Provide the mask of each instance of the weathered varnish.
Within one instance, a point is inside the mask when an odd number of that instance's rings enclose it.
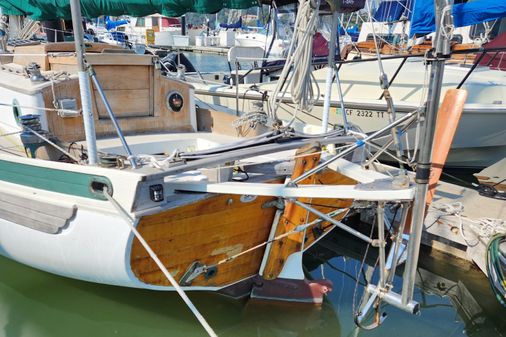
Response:
[[[99,64],[93,67],[122,129],[126,133],[186,131],[192,131],[191,116],[191,86],[183,82],[161,76],[160,72],[151,65],[134,65],[112,66]],[[85,138],[82,117],[62,118],[55,111],[47,114],[49,131],[59,139],[66,142],[79,141]],[[76,78],[55,83],[53,87],[48,87],[43,90],[44,103],[46,108],[55,109],[53,102],[65,98],[76,98],[79,110],[82,106],[79,91],[79,84]],[[92,90],[92,102],[97,136],[111,135],[115,133],[114,127],[108,116],[97,90]],[[175,91],[179,92],[185,101],[182,110],[177,112],[170,110],[166,105],[166,98],[168,94]],[[107,58],[111,55],[97,54],[97,57]],[[118,58],[122,56],[128,58],[136,55],[114,55]]]
[[[67,55],[75,53],[75,46],[74,42],[58,42],[56,43],[49,43],[27,46],[19,46],[15,47],[13,63],[24,66],[26,66],[33,62],[38,63],[42,71],[52,70],[51,63],[51,57],[50,53],[66,53]],[[87,53],[102,53],[106,49],[121,49],[121,47],[111,45],[104,43],[86,43],[85,48]],[[74,69],[76,66],[75,55],[69,56],[68,57],[73,59]],[[55,69],[59,71],[63,69]]]
[[[288,256],[296,252],[301,251],[303,245],[307,247],[313,243],[317,237],[318,233],[308,229],[304,237],[304,233],[296,233],[274,242],[271,246],[268,259],[262,276],[266,279],[271,280],[277,278],[282,270]],[[275,236],[278,236],[291,231],[296,227],[310,222],[315,220],[317,216],[292,203],[288,202],[277,226]],[[292,180],[314,167],[319,163],[321,147],[315,146],[301,149],[297,153],[298,156],[303,156],[296,159],[295,167],[292,176]],[[328,185],[343,184],[355,185],[356,181],[329,169],[320,172],[301,181],[299,184],[324,184]],[[326,213],[338,208],[347,208],[351,206],[352,201],[348,200],[321,198],[298,198],[299,201],[306,203],[319,210]],[[323,222],[320,228],[325,232],[330,228],[328,222]],[[344,212],[335,219],[340,221],[348,212]]]
[[[178,282],[193,262],[198,261],[206,265],[210,265],[266,241],[269,235],[276,209],[272,207],[266,207],[265,203],[276,199],[271,197],[257,197],[253,201],[243,202],[240,195],[210,195],[203,200],[155,214],[143,217],[138,224],[138,230]],[[191,286],[225,286],[254,275],[258,273],[264,251],[263,247],[218,266],[215,277],[207,279],[202,275],[198,277],[192,282]],[[143,282],[156,285],[171,285],[138,241],[135,239],[132,245],[131,258],[131,267],[134,274]]]
[[[272,279],[276,278],[282,269],[288,256],[293,253],[301,250],[304,239],[304,232],[299,232],[286,237],[273,243],[271,246],[266,266],[263,273],[264,278],[268,279]],[[292,203],[288,202],[285,207],[283,215],[280,219],[275,233],[275,237],[291,231],[298,226],[307,223],[308,217],[308,212]],[[292,175],[292,180],[296,178],[305,172],[315,167],[320,160],[321,146],[309,146],[299,149],[296,153],[297,157]],[[301,181],[299,184],[315,184],[315,177],[314,175]],[[311,200],[307,198],[300,198],[299,201],[308,203]]]

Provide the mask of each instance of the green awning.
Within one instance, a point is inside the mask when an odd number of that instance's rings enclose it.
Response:
[[[244,9],[259,5],[259,0],[197,0],[193,1],[189,0],[81,0],[82,16],[90,18],[95,18],[104,15],[114,16],[127,15],[137,17],[141,17],[157,13],[170,17],[177,17],[190,12],[201,13],[215,13],[223,8]],[[60,18],[67,19],[71,19],[70,4],[69,0],[0,0],[0,5],[4,14],[13,15],[26,15],[35,20],[47,20]]]

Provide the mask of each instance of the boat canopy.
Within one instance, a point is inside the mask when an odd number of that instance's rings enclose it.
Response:
[[[123,20],[113,20],[108,16],[106,16],[105,19],[106,24],[105,26],[108,31],[116,28],[120,26],[125,25],[129,23],[129,20],[121,19]]]
[[[242,17],[240,17],[238,21],[234,23],[230,24],[222,23],[220,23],[220,27],[222,28],[229,29],[237,29],[242,27]]]
[[[259,0],[80,0],[82,13],[83,17],[94,18],[104,15],[114,16],[127,15],[137,17],[142,17],[157,13],[171,17],[175,17],[183,15],[189,12],[204,13],[215,13],[223,8],[244,9],[259,5]],[[62,18],[67,19],[71,19],[70,0],[0,0],[0,8],[2,8],[4,14],[13,15],[25,15],[30,17],[35,20],[46,20]]]
[[[407,18],[411,18],[411,9],[412,5],[415,0],[392,0],[381,2],[374,16],[374,20],[377,22],[391,22],[399,20],[403,15]]]
[[[506,1],[480,0],[475,0],[464,3],[454,4],[452,11],[455,27],[461,27],[473,25],[488,21],[499,19],[506,16]],[[434,0],[415,0],[412,17],[410,36],[417,34],[428,34],[435,31]]]

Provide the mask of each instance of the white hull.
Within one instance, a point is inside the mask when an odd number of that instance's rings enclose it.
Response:
[[[133,273],[131,261],[134,236],[127,222],[109,202],[53,192],[43,189],[0,181],[0,254],[16,261],[41,270],[62,276],[91,282],[111,285],[156,290],[173,291],[173,286],[163,286],[144,283]],[[110,180],[118,203],[126,210],[139,206],[138,194],[140,174],[134,171],[126,172],[97,167],[81,166],[44,161],[24,158],[19,158],[0,154],[0,161],[32,165],[33,174],[37,177],[37,172],[44,168],[89,174],[105,177]],[[157,146],[161,148],[208,148],[230,139],[220,135],[212,136],[205,134],[199,137],[194,132],[184,134],[146,135],[127,138],[132,149],[137,153],[148,150],[157,151]],[[74,215],[57,233],[49,233],[37,227],[37,219],[49,216],[43,211],[37,211],[36,203],[40,202],[49,207],[76,208]],[[134,220],[146,215],[159,212],[163,209],[173,207],[182,197],[175,197],[173,191],[164,197],[175,200],[162,205],[147,201],[142,201],[145,205],[138,210],[129,214]],[[117,139],[106,139],[101,142],[101,149],[110,153],[122,153],[122,148]],[[195,173],[187,175],[175,175],[165,181],[192,181],[207,178]],[[217,291],[225,286],[189,286],[183,288],[189,290]],[[3,213],[6,209],[17,221],[7,220]],[[26,178],[30,183],[34,177],[27,173]],[[46,222],[48,228],[56,225]],[[18,203],[13,204],[12,198]]]
[[[272,41],[272,37],[257,33],[251,34],[236,34],[235,41],[235,46],[250,47],[259,47],[265,50],[269,48]],[[272,48],[270,52],[270,56],[275,57],[283,57],[284,50],[288,48],[288,42],[280,39],[275,39]]]
[[[79,209],[76,217],[62,233],[58,235],[47,234],[0,218],[0,225],[1,245],[0,254],[22,263],[41,270],[67,277],[93,282],[113,285],[146,287],[133,278],[127,267],[128,257],[125,253],[131,238],[129,229],[120,217],[109,214],[104,214],[88,210]]]
[[[446,165],[453,167],[483,167],[488,166],[506,156],[506,81],[506,72],[479,69],[470,76],[463,88],[468,90],[468,98]],[[348,122],[366,133],[375,131],[388,124],[387,107],[385,101],[379,98],[382,93],[378,83],[379,73],[377,64],[368,63],[346,65],[341,68],[340,75],[347,113]],[[423,65],[417,61],[408,61],[390,89],[397,111],[397,117],[420,106],[422,101],[424,73]],[[220,105],[235,110],[236,104],[236,89],[225,85],[207,85],[195,83],[196,91],[198,98],[210,104]],[[239,91],[239,107],[241,113],[255,110],[253,102],[260,100],[262,96],[258,91],[251,90],[250,85],[243,85]],[[445,81],[442,98],[446,89],[455,87],[465,75],[468,69],[449,66],[445,71]],[[310,124],[321,124],[324,92],[321,92],[321,97],[310,114],[300,113],[296,116],[298,121]],[[337,90],[334,84],[331,99],[331,109],[329,119],[330,123],[342,123],[342,115],[340,111],[340,103],[337,99]],[[289,120],[292,116],[293,108],[290,97],[286,97],[278,114],[280,118]],[[384,61],[386,73],[393,74],[400,63],[399,60]],[[314,71],[321,91],[324,87],[327,69]],[[275,83],[259,84],[260,91],[272,91]],[[409,147],[413,148],[415,138],[413,129],[409,134]]]
[[[40,190],[24,188],[13,184],[9,189],[6,183],[0,183],[0,189],[5,190],[23,190],[29,193],[15,193],[27,196],[37,194],[43,196],[43,200],[51,200],[56,204],[62,204],[61,199],[66,204],[75,203],[79,205],[74,219],[58,235],[50,234],[14,223],[0,218],[0,254],[23,264],[51,273],[62,276],[96,283],[154,290],[173,291],[174,287],[153,285],[142,282],[133,274],[130,263],[131,250],[133,235],[124,219],[113,209],[94,208],[89,205],[83,205],[86,201],[78,198],[72,201],[68,195],[60,195]],[[203,290],[212,291],[219,290],[220,287],[193,287],[182,287],[189,290]]]

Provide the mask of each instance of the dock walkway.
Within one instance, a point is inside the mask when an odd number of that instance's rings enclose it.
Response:
[[[424,232],[422,239],[422,244],[458,257],[475,262],[486,275],[486,247],[495,230],[506,231],[506,201],[482,196],[476,190],[443,182],[439,182],[437,187],[436,194],[426,216]]]

